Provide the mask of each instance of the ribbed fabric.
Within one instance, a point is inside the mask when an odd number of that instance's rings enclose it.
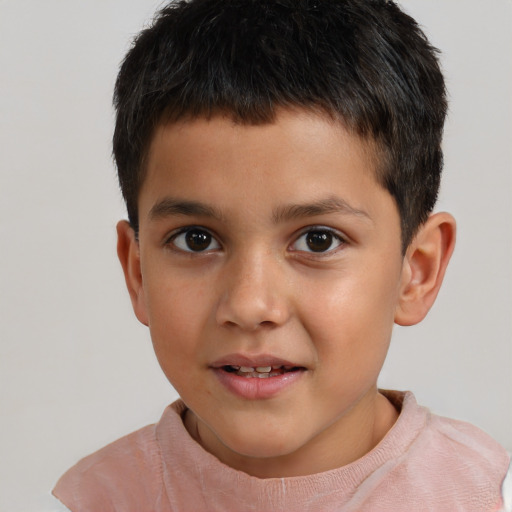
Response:
[[[74,512],[136,512],[293,511],[396,512],[447,511],[482,512],[499,510],[502,504],[500,491],[509,463],[509,456],[503,448],[485,433],[470,424],[433,415],[426,408],[418,406],[412,393],[383,392],[400,412],[399,419],[378,445],[362,458],[342,468],[303,477],[260,479],[228,467],[206,451],[190,437],[182,422],[185,405],[179,400],[167,408],[158,424],[146,427],[115,442],[82,460],[62,477],[52,492]]]

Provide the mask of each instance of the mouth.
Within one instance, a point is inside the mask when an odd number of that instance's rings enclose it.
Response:
[[[242,377],[249,378],[257,378],[262,379],[282,376],[287,373],[305,370],[304,367],[285,365],[257,366],[224,365],[220,367],[222,371]]]
[[[303,380],[308,372],[308,368],[272,355],[259,354],[255,355],[231,354],[217,360],[210,367],[219,382],[231,393],[245,400],[252,400],[269,399],[280,395]]]

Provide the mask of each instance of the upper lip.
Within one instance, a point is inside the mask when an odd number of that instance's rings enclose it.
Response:
[[[210,365],[213,368],[221,368],[225,366],[263,367],[273,366],[277,367],[281,366],[296,367],[300,367],[301,365],[289,361],[269,354],[250,355],[238,354],[229,354],[218,359]]]

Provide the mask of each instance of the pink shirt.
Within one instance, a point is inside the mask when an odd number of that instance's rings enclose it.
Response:
[[[480,512],[498,510],[502,506],[501,485],[510,462],[507,452],[488,435],[470,424],[433,415],[426,408],[418,406],[412,393],[384,392],[401,414],[393,427],[376,447],[360,459],[339,469],[302,477],[260,479],[228,467],[206,451],[190,437],[182,422],[182,415],[187,407],[179,400],[167,408],[157,424],[146,427],[120,439],[82,460],[61,478],[52,492],[74,512],[89,512],[246,511],[367,511],[392,512],[449,511]]]

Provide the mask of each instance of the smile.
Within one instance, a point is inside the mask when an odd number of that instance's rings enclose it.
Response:
[[[210,368],[220,384],[230,393],[245,400],[255,400],[270,399],[279,395],[300,382],[308,372],[307,368],[273,356],[265,355],[250,357],[238,354],[232,354],[216,361]]]
[[[291,366],[277,365],[271,366],[255,366],[257,367],[247,366],[226,365],[221,368],[228,373],[232,373],[241,377],[250,378],[267,378],[280,376],[286,373],[299,370],[302,368]]]

